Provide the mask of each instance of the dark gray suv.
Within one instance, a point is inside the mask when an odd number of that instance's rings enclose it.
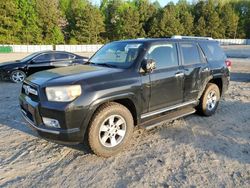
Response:
[[[84,65],[53,69],[33,74],[24,81],[20,98],[20,105],[23,116],[29,123],[42,137],[68,143],[81,143],[85,136],[93,152],[101,156],[107,157],[113,155],[122,150],[131,138],[134,126],[153,127],[164,121],[177,118],[191,114],[197,111],[204,116],[209,116],[215,113],[221,97],[228,88],[230,78],[229,67],[231,65],[217,41],[208,38],[204,38],[176,36],[172,38],[158,39],[138,39],[113,42],[105,45]]]

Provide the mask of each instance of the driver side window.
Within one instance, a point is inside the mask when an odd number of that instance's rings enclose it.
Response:
[[[156,69],[162,69],[171,67],[178,66],[178,58],[177,53],[176,44],[172,43],[166,43],[164,44],[159,44],[151,46],[151,47],[148,52],[147,57],[147,59],[153,59],[156,63]]]

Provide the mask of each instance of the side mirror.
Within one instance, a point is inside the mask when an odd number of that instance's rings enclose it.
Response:
[[[156,62],[152,59],[146,59],[148,60],[144,60],[142,66],[142,68],[144,71],[145,72],[149,73],[154,72],[152,71],[156,69]]]

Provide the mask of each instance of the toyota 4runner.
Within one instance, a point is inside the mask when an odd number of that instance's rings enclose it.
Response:
[[[149,128],[156,126],[162,121],[171,120],[197,112],[205,116],[210,116],[215,113],[221,97],[228,88],[230,77],[229,70],[231,63],[226,57],[218,42],[210,38],[175,36],[171,38],[159,39],[138,39],[112,42],[105,45],[84,65],[53,69],[33,74],[24,81],[19,99],[22,114],[24,118],[42,137],[68,143],[81,143],[86,137],[90,147],[95,154],[106,157],[113,155],[122,150],[131,138],[134,126],[138,125]]]

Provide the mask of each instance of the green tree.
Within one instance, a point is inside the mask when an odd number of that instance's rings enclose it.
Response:
[[[89,43],[87,44],[96,43],[102,43],[101,34],[105,31],[104,26],[104,19],[99,9],[90,4],[88,4],[82,9],[83,10],[78,12],[78,14],[75,19],[76,19],[76,22],[75,29],[71,31],[75,41],[76,40],[79,43]]]
[[[193,24],[194,26],[194,18],[191,12],[191,7],[187,2],[186,0],[181,0],[177,3],[177,7],[179,14],[180,21],[184,28],[184,30],[183,34],[186,35],[193,35],[194,33],[193,28],[194,28]]]
[[[164,37],[176,35],[180,35],[184,33],[184,29],[183,26],[180,21],[179,17],[178,12],[174,4],[170,3],[164,9],[160,10],[155,18],[154,18],[149,34],[152,37]]]
[[[139,22],[141,30],[140,31],[139,36],[142,37],[147,37],[153,18],[157,12],[157,10],[155,6],[148,1],[150,0],[134,0],[134,1],[136,8],[136,9],[139,14]]]
[[[121,12],[120,15],[119,23],[117,24],[119,29],[117,30],[120,37],[118,38],[125,39],[132,38],[136,38],[140,36],[140,32],[142,31],[142,26],[140,23],[140,17],[138,11],[132,7],[128,7]],[[144,32],[143,33],[145,36]]]
[[[196,33],[201,35],[202,34],[206,33],[205,37],[206,36],[208,36],[216,38],[223,38],[225,31],[221,18],[219,17],[218,8],[217,10],[218,2],[217,4],[215,0],[210,0],[206,1],[200,1],[194,6],[195,24],[196,22],[195,28],[196,26]]]
[[[87,4],[87,1],[85,0],[62,0],[60,6],[64,15],[66,19],[67,20],[66,25],[63,30],[65,36],[65,40],[71,44],[77,44],[77,40],[74,37],[74,32],[76,29],[76,22],[77,22],[76,18],[79,17],[80,14],[83,14],[84,8]]]
[[[210,13],[208,18],[207,21],[207,25],[208,35],[214,38],[223,38],[224,34],[224,28],[220,26],[222,26],[221,18],[220,20],[218,13],[214,11]]]
[[[18,14],[18,18],[22,24],[21,27],[18,37],[20,38],[20,42],[23,44],[37,44],[41,43],[42,39],[42,31],[38,26],[38,16],[35,10],[34,9],[35,5],[34,4],[34,0],[26,1],[28,0],[18,0],[18,5],[19,9]]]
[[[225,32],[224,38],[236,38],[237,30],[239,19],[238,15],[237,15],[233,9],[231,4],[227,3],[222,7],[221,16],[222,22],[224,26]]]
[[[142,28],[142,24],[140,24],[140,16],[138,12],[134,3],[132,2],[125,2],[121,0],[110,0],[109,2],[108,0],[106,7],[103,11],[105,16],[105,24],[106,30],[105,37],[109,40],[116,40],[130,38],[134,38],[140,36],[140,35]]]
[[[204,17],[200,17],[198,21],[198,25],[197,23],[195,33],[197,36],[207,36],[206,23]]]
[[[36,10],[38,14],[39,20],[39,27],[42,31],[42,36],[45,44],[46,43],[50,43],[57,44],[64,43],[63,35],[62,32],[61,27],[64,22],[64,18],[63,18],[59,8],[59,4],[58,0],[36,0]]]
[[[250,1],[248,0],[241,0],[237,1],[232,1],[231,3],[233,7],[234,7],[236,12],[239,16],[239,20],[237,30],[237,37],[240,38],[250,38]]]
[[[17,16],[18,12],[17,0],[6,0],[4,1],[0,1],[0,43],[5,44],[12,44],[19,43],[18,35],[18,31],[19,33],[21,27],[21,23]]]

